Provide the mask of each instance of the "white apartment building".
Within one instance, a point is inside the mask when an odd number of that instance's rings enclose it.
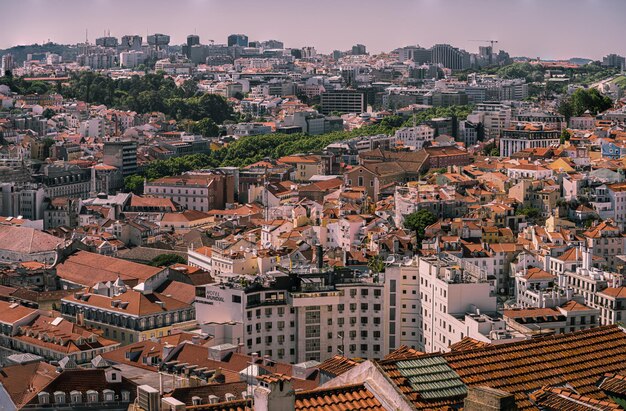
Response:
[[[562,274],[558,276],[558,285],[560,289],[572,288],[574,293],[581,296],[584,300],[584,304],[592,308],[600,309],[605,308],[601,315],[600,321],[601,325],[612,324],[616,316],[609,311],[616,308],[605,300],[610,300],[611,290],[624,286],[624,277],[620,274],[601,270],[591,266],[592,256],[592,250],[584,245],[581,251],[582,255],[582,265],[576,268],[576,271],[566,271]]]
[[[593,254],[605,260],[605,265],[614,270],[622,261],[616,256],[625,254],[626,248],[626,238],[622,234],[620,227],[611,221],[607,220],[601,222],[585,231],[583,234],[586,238],[587,246],[592,250]],[[626,207],[626,202],[624,205],[619,207]],[[620,195],[620,198],[625,198]]]
[[[485,135],[486,139],[493,138],[498,138],[503,130],[511,126],[512,111],[511,107],[504,104],[496,103],[481,103],[476,105],[474,112],[467,116],[467,120],[476,123],[480,122],[483,123]]]
[[[104,137],[105,133],[105,122],[103,118],[99,117],[95,118],[92,118],[81,122],[79,128],[79,135],[86,137]]]
[[[459,342],[466,336],[485,342],[492,342],[503,339],[510,339],[503,319],[495,318],[496,300],[493,284],[487,281],[486,272],[472,264],[457,258],[426,257],[415,259],[406,264],[387,267],[385,274],[385,303],[387,318],[385,325],[387,349],[390,351],[403,344],[424,352],[448,351],[450,345]]]
[[[333,278],[332,271],[313,270],[292,275],[281,272],[273,272],[254,281],[246,281],[242,278],[238,281],[204,286],[197,289],[195,306],[197,319],[201,327],[209,324],[215,329],[222,325],[235,328],[229,335],[242,335],[242,341],[219,341],[234,344],[243,343],[246,352],[270,357],[276,360],[295,363],[312,360],[322,361],[338,354],[354,357],[371,358],[381,358],[386,354],[383,339],[384,318],[383,305],[383,284],[350,277]]]
[[[396,143],[397,144],[401,142],[404,147],[407,147],[412,150],[420,150],[424,145],[424,143],[433,141],[435,134],[435,130],[427,125],[418,125],[420,126],[406,127],[402,128],[396,131],[395,135]]]
[[[574,296],[574,292],[572,288],[561,288],[557,287],[557,276],[536,267],[531,267],[519,272],[515,274],[515,295],[517,307],[555,308],[571,300]]]

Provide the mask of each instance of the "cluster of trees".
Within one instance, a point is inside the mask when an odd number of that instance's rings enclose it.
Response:
[[[473,105],[462,105],[460,106],[438,107],[432,107],[415,113],[415,120],[417,124],[436,118],[443,117],[453,117],[456,119],[465,119],[473,110]],[[404,123],[404,126],[411,126],[413,122],[413,117],[412,117]]]
[[[50,85],[47,83],[39,81],[27,81],[20,77],[14,77],[9,70],[5,76],[0,77],[0,85],[6,85],[13,91],[19,94],[45,94],[51,92],[58,92],[61,88],[60,84],[56,85]]]
[[[198,121],[207,118],[218,124],[235,117],[232,109],[223,97],[212,94],[199,95],[196,82],[192,80],[186,80],[179,88],[172,78],[165,76],[160,73],[130,76],[130,78],[114,79],[89,71],[73,74],[68,86],[62,87],[61,92],[64,97],[73,98],[90,103],[103,104],[109,107],[135,111],[139,113],[162,112],[178,121],[189,120]]]
[[[559,106],[559,112],[568,119],[571,117],[579,116],[583,114],[588,110],[593,115],[606,110],[613,106],[612,100],[608,97],[602,94],[596,88],[587,89],[579,88],[571,95],[563,99]]]
[[[412,124],[412,119],[407,120],[397,116],[391,116],[383,119],[380,123],[363,127],[352,131],[338,131],[316,136],[301,133],[287,134],[271,134],[248,136],[243,137],[219,150],[215,150],[208,154],[197,154],[161,160],[152,161],[146,167],[143,176],[128,176],[125,180],[126,190],[138,193],[142,192],[144,175],[149,180],[177,174],[196,169],[209,168],[224,166],[245,166],[266,158],[277,158],[288,155],[319,151],[331,143],[363,135],[392,134],[401,126],[407,126]],[[470,106],[455,106],[444,108],[433,108],[417,113],[416,117],[417,123],[441,116],[465,116],[472,111]],[[204,120],[192,123],[192,128],[202,124]]]
[[[182,256],[175,254],[169,253],[161,254],[150,261],[150,265],[157,267],[168,267],[174,264],[185,264],[188,262]]]

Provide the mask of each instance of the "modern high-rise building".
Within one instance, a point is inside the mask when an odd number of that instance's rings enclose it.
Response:
[[[268,49],[283,49],[284,47],[284,43],[280,41],[276,40],[266,40],[268,41],[263,41],[261,44],[263,48]]]
[[[248,36],[243,34],[232,34],[228,36],[228,38],[227,43],[229,47],[234,46],[248,47]]]
[[[398,56],[399,61],[413,61],[418,64],[428,63],[432,61],[432,55],[431,50],[418,46],[410,46],[399,49]]]
[[[622,56],[615,54],[609,54],[603,58],[602,64],[603,66],[616,68],[623,69],[626,67],[626,58]]]
[[[351,55],[363,55],[367,54],[366,51],[366,46],[362,44],[357,44],[352,47]]]
[[[481,61],[482,64],[486,64],[490,65],[493,64],[493,47],[489,46],[480,46],[479,49],[479,57]]]
[[[367,100],[366,95],[362,92],[355,90],[343,89],[345,90],[333,90],[321,94],[321,113],[326,115],[333,112],[344,113],[361,113],[366,111],[367,107]]]
[[[121,38],[120,48],[124,50],[134,50],[141,51],[142,44],[143,38],[138,35],[126,35]]]
[[[190,46],[196,45],[200,44],[200,38],[199,36],[194,34],[195,35],[191,35],[187,36],[187,45]]]
[[[147,37],[147,41],[149,45],[157,48],[161,48],[169,45],[170,40],[170,36],[168,35],[163,34],[159,33],[154,33],[156,34],[148,35]]]
[[[5,76],[7,71],[11,71],[13,69],[14,65],[13,55],[11,54],[6,54],[1,57],[0,71],[0,76]]]
[[[96,44],[97,46],[114,48],[118,46],[118,39],[115,37],[109,36],[105,36],[96,39]]]
[[[440,64],[444,67],[454,70],[463,70],[470,67],[470,54],[464,50],[462,50],[447,44],[438,44],[433,46],[430,50],[432,54],[432,62],[435,64]]]
[[[201,45],[200,44],[200,38],[199,36],[194,34],[195,35],[191,35],[187,36],[186,45],[183,46],[183,53],[188,57],[186,58],[191,58],[191,50],[193,46]]]
[[[104,152],[103,163],[107,165],[114,166],[121,170],[124,177],[133,174],[137,171],[137,143],[130,141],[120,141],[116,142],[104,142]]]

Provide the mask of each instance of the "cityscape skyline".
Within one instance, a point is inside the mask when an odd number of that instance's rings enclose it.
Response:
[[[210,39],[222,44],[230,33],[239,32],[247,34],[251,40],[277,39],[285,42],[287,47],[315,46],[320,52],[328,53],[335,49],[344,50],[357,43],[365,44],[372,54],[414,44],[429,47],[438,43],[448,43],[474,53],[482,43],[473,40],[498,40],[497,49],[507,50],[512,56],[539,57],[545,59],[565,59],[577,57],[598,59],[607,54],[624,52],[619,40],[625,36],[626,28],[618,22],[626,12],[626,3],[614,0],[586,0],[541,2],[537,0],[524,0],[514,7],[508,2],[488,0],[461,1],[457,0],[433,1],[429,0],[409,1],[394,0],[382,6],[376,4],[351,1],[334,4],[326,0],[308,5],[298,5],[297,10],[284,0],[260,3],[243,0],[237,9],[222,1],[181,1],[173,10],[168,2],[139,0],[123,5],[119,0],[101,0],[92,2],[60,1],[52,6],[36,0],[27,0],[18,2],[5,2],[4,10],[13,15],[29,15],[30,30],[22,30],[20,18],[7,21],[0,44],[1,48],[51,41],[56,43],[71,44],[83,41],[86,34],[91,42],[109,30],[114,37],[131,34],[145,35],[160,32],[172,36],[172,44],[182,44],[188,34],[198,34],[204,44]],[[322,31],[317,24],[302,24],[300,15],[306,15],[311,22],[324,22]],[[534,18],[532,31],[522,24],[511,24],[511,20],[526,22]],[[589,21],[602,21],[602,31],[589,27]],[[393,30],[384,27],[384,21],[392,22]],[[258,8],[252,13],[244,13],[252,5]],[[236,21],[225,17],[234,13],[238,13]],[[490,23],[473,25],[467,23],[472,21]],[[586,27],[570,32],[569,27]],[[281,24],[273,24],[272,19],[278,20]],[[126,14],[119,11],[123,6]],[[350,14],[351,22],[345,20]]]

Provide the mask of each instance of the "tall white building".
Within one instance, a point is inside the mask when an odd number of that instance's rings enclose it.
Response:
[[[511,336],[507,333],[505,321],[496,315],[496,299],[493,281],[488,280],[486,271],[473,264],[452,256],[418,258],[407,264],[388,267],[385,273],[385,305],[387,318],[385,322],[386,343],[389,350],[405,345],[425,352],[448,351],[450,345],[459,342],[465,337],[470,337],[480,341],[493,343],[502,340],[510,340]]]
[[[369,279],[359,279],[350,275],[342,276],[328,270],[313,270],[307,272],[292,273],[272,272],[262,277],[242,276],[239,281],[208,285],[197,289],[195,307],[199,324],[213,334],[223,336],[221,343],[243,344],[247,353],[255,353],[281,361],[296,363],[311,360],[322,361],[338,354],[352,357],[381,358],[386,354],[383,339],[384,318],[383,303],[383,284]]]
[[[512,111],[511,107],[504,104],[496,103],[480,103],[482,104],[477,104],[472,114],[468,115],[467,120],[476,123],[483,123],[485,135],[487,139],[492,138],[496,138],[500,136],[502,130],[509,127],[511,123]]]
[[[425,143],[433,141],[435,134],[435,130],[427,125],[419,125],[417,126],[400,128],[395,132],[396,144],[400,142],[406,147],[412,150],[419,150],[423,147]]]
[[[6,54],[2,56],[0,63],[0,76],[5,76],[7,71],[9,71],[13,69],[14,65],[13,55],[11,54]]]

